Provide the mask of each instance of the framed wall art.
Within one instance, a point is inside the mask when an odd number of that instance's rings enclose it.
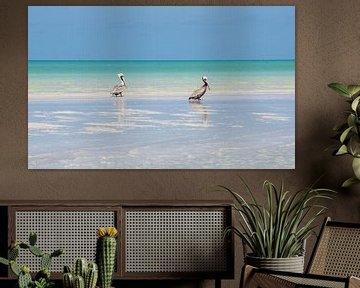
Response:
[[[295,169],[295,6],[286,6],[28,6],[28,169]]]

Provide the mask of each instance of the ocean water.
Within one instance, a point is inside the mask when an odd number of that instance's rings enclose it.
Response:
[[[295,168],[295,76],[294,61],[29,61],[28,130],[28,168],[33,169],[291,169]],[[202,75],[207,75],[210,88],[200,102],[189,102],[188,98],[194,90],[202,85]],[[118,82],[117,75],[124,72],[128,87],[123,97],[110,97],[111,88]]]

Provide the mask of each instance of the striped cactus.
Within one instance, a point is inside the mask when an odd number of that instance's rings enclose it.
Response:
[[[74,277],[73,286],[75,288],[85,288],[85,285],[84,280],[82,276],[76,276]]]
[[[97,283],[98,275],[98,269],[96,263],[92,263],[86,264],[88,263],[87,259],[83,258],[78,258],[74,264],[74,273],[72,273],[70,267],[64,265],[63,278],[63,288],[95,288]]]
[[[96,263],[89,263],[87,272],[86,273],[85,284],[85,288],[95,288],[96,286],[97,281],[98,277],[98,267]]]
[[[66,272],[68,273],[64,273],[62,278],[63,282],[63,287],[66,288],[73,288],[74,286],[74,277],[72,273]]]
[[[98,228],[97,233],[99,237],[97,241],[96,256],[97,263],[99,271],[99,283],[100,288],[111,288],[112,276],[114,269],[116,254],[116,245],[117,247],[116,240],[117,232],[116,228],[112,227],[106,228]]]
[[[80,276],[84,279],[85,279],[86,273],[88,266],[88,262],[86,258],[78,258],[75,262],[74,269],[74,273],[76,276]]]

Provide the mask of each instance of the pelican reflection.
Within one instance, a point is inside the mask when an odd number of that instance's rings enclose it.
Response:
[[[121,97],[116,97],[115,99],[114,97],[113,105],[115,106],[115,110],[117,115],[117,122],[121,124],[121,125],[125,125],[127,121],[126,118],[126,99]]]
[[[191,109],[192,109],[195,114],[202,116],[202,126],[207,127],[209,126],[209,120],[208,113],[206,105],[205,107],[201,102],[197,102],[197,101],[195,102],[190,102]]]

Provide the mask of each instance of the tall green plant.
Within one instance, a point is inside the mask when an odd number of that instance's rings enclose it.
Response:
[[[343,182],[342,187],[348,187],[352,185],[360,183],[360,110],[359,106],[360,98],[360,85],[346,85],[339,83],[332,83],[327,86],[332,89],[342,96],[346,97],[347,101],[350,105],[350,109],[346,112],[347,118],[345,122],[338,125],[334,127],[334,131],[338,134],[336,135],[340,143],[336,150],[334,151],[334,155],[340,156],[343,155],[351,155],[352,159],[352,167],[354,176],[350,178]]]
[[[116,249],[117,243],[116,239],[118,232],[115,227],[101,227],[97,229],[98,240],[97,238],[96,253],[96,259],[99,270],[99,288],[111,288],[112,277],[114,269],[115,262],[116,256]]]
[[[271,258],[284,258],[296,256],[301,254],[304,241],[309,238],[314,231],[316,219],[325,212],[326,207],[318,204],[318,200],[325,199],[332,199],[331,195],[334,191],[326,189],[305,188],[295,193],[285,190],[282,182],[279,190],[272,182],[265,180],[264,185],[267,195],[267,205],[263,207],[256,199],[253,193],[247,184],[241,179],[245,187],[245,191],[250,197],[252,201],[247,201],[238,193],[224,186],[220,186],[220,188],[230,193],[237,202],[232,206],[240,214],[239,228],[234,226],[226,228],[226,234],[232,232],[241,238],[245,244],[249,247],[252,252],[253,256]]]

